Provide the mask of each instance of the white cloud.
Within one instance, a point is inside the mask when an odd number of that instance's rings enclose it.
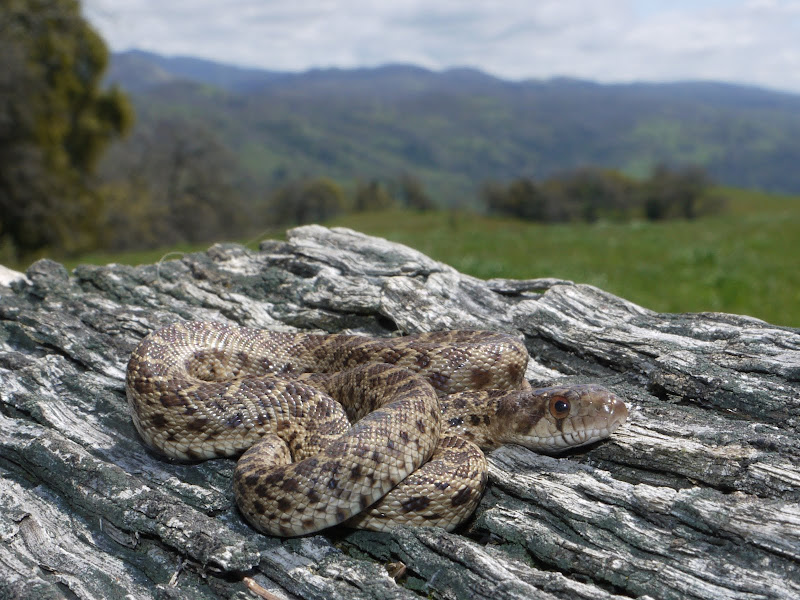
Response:
[[[85,13],[114,50],[138,48],[170,55],[191,55],[229,63],[275,70],[303,70],[314,67],[355,67],[405,61],[434,69],[470,65],[499,76],[514,79],[565,75],[603,81],[706,79],[750,83],[800,92],[800,0],[603,0],[509,0],[500,4],[494,0],[395,0],[391,2],[319,0],[169,0],[84,0]]]

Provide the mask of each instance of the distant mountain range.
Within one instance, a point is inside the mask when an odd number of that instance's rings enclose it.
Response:
[[[416,174],[442,204],[471,203],[478,186],[487,179],[502,181],[524,176],[540,179],[574,167],[592,165],[618,169],[633,175],[644,175],[656,164],[700,164],[721,184],[800,194],[800,96],[745,86],[707,82],[607,85],[565,78],[511,82],[469,68],[437,72],[405,65],[349,70],[331,69],[289,73],[240,68],[193,58],[168,58],[138,50],[113,55],[107,79],[130,92],[142,124],[176,115],[204,126],[235,154],[244,175],[259,186],[268,186],[300,176],[329,176],[339,180],[393,178],[404,172]]]

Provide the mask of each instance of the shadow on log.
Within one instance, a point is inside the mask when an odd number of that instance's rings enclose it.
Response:
[[[0,598],[488,598],[689,598],[794,599],[800,595],[800,332],[746,317],[721,314],[657,314],[590,286],[549,279],[522,281],[474,279],[408,248],[346,230],[308,226],[289,231],[287,242],[264,242],[257,253],[229,244],[155,266],[79,266],[71,276],[57,263],[43,260],[29,267],[26,278],[0,290]],[[523,338],[532,357],[527,376],[534,386],[563,382],[599,382],[626,398],[631,413],[628,424],[607,441],[567,456],[547,457],[514,446],[490,454],[490,485],[473,519],[458,532],[401,528],[389,535],[336,529],[306,538],[283,540],[258,535],[244,523],[233,505],[231,459],[181,465],[150,454],[141,443],[128,415],[123,382],[128,355],[145,333],[179,319],[215,320],[276,330],[347,331],[379,335],[462,328],[508,331]]]

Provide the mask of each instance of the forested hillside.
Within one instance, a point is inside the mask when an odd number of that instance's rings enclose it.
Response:
[[[634,176],[644,176],[658,163],[703,166],[715,181],[727,185],[793,193],[800,192],[800,96],[720,83],[602,85],[567,79],[515,82],[504,81],[471,69],[458,69],[437,73],[406,65],[356,70],[321,70],[290,74],[236,68],[194,59],[166,58],[138,51],[113,55],[109,80],[132,92],[141,130],[167,119],[182,118],[185,127],[195,128],[229,154],[239,182],[259,191],[302,177],[328,176],[343,182],[358,178],[390,180],[405,172],[417,175],[439,205],[475,205],[478,186],[487,180],[505,181],[516,177],[544,178],[569,169],[589,165],[617,169]]]
[[[231,67],[192,58],[167,58],[135,51],[109,56],[103,40],[82,18],[78,0],[14,0],[0,15],[0,48],[5,67],[0,73],[0,195],[0,263],[25,264],[40,256],[68,257],[88,252],[167,247],[262,235],[265,230],[308,222],[324,222],[341,214],[403,207],[416,211],[440,208],[464,209],[540,222],[617,222],[633,220],[694,219],[723,211],[726,200],[714,184],[800,193],[800,96],[716,83],[604,85],[572,80],[508,82],[471,69],[455,69],[438,73],[407,65],[353,70],[320,70],[292,74]]]

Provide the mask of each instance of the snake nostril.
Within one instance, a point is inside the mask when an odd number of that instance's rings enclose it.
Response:
[[[620,398],[615,397],[611,405],[611,425],[615,428],[620,426],[626,422],[628,415],[628,409],[624,402]]]

